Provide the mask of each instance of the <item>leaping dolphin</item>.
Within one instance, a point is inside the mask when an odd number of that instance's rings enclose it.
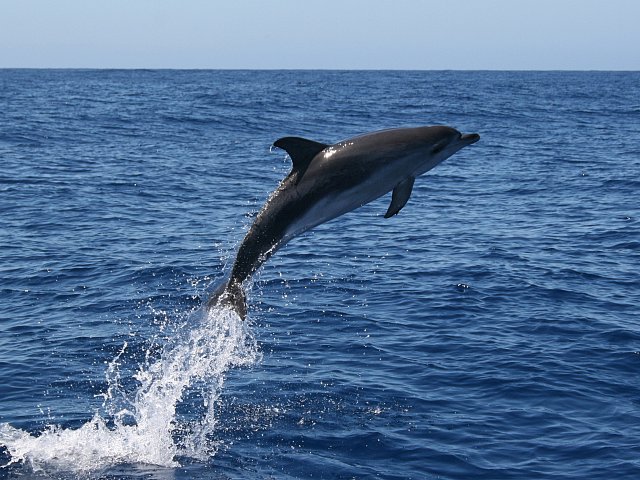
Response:
[[[243,320],[246,316],[247,310],[243,284],[273,254],[295,236],[368,203],[393,190],[390,206],[383,217],[388,218],[398,213],[408,201],[416,177],[430,170],[462,148],[478,141],[480,136],[476,133],[463,135],[456,129],[444,126],[424,126],[412,128],[402,128],[379,131],[362,135],[330,145],[298,137],[279,138],[273,145],[286,151],[292,160],[292,170],[271,195],[260,211],[240,246],[229,277],[207,300],[207,308],[218,305],[232,308]]]

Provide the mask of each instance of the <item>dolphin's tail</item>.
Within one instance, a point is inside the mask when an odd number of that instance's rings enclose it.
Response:
[[[210,309],[216,306],[218,306],[230,308],[236,312],[243,321],[246,317],[247,312],[246,297],[241,283],[235,282],[229,279],[229,282],[223,282],[211,295],[207,301],[207,309]]]

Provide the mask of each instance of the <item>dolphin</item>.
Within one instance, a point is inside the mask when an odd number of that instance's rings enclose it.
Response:
[[[366,204],[392,191],[392,198],[384,217],[389,218],[399,213],[409,199],[416,177],[430,170],[462,148],[478,141],[480,137],[477,133],[463,135],[455,129],[447,126],[423,126],[411,128],[400,128],[378,131],[354,137],[331,145],[297,137],[283,137],[274,142],[273,146],[285,150],[293,162],[292,169],[266,201],[239,247],[230,275],[211,295],[207,301],[207,309],[216,306],[231,307],[243,320],[248,312],[243,285],[252,274],[281,247],[293,238],[319,225]]]

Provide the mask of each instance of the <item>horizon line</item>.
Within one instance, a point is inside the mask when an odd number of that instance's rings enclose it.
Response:
[[[614,72],[629,73],[640,72],[640,69],[620,69],[586,68],[582,69],[568,68],[474,68],[360,68],[328,68],[324,67],[316,68],[290,68],[264,67],[260,68],[242,67],[107,67],[23,67],[0,66],[0,70],[82,70],[137,71],[274,71],[318,71],[337,72],[341,71],[348,72],[360,71],[365,72]]]

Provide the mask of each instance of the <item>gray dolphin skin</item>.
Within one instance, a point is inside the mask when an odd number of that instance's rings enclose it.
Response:
[[[416,177],[430,170],[462,148],[478,141],[480,136],[476,133],[463,135],[455,129],[447,126],[423,126],[412,128],[402,128],[379,131],[362,135],[330,145],[296,137],[279,138],[273,145],[286,151],[293,162],[292,170],[271,195],[260,211],[240,246],[228,280],[220,285],[207,301],[208,309],[217,305],[232,308],[243,320],[246,316],[247,308],[243,284],[273,254],[295,236],[368,203],[392,191],[392,199],[384,218],[398,214],[408,201]]]

